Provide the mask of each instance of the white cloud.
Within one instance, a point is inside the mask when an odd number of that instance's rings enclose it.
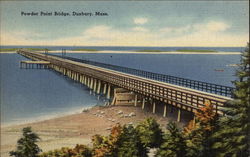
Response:
[[[138,32],[148,32],[148,30],[146,28],[142,27],[135,27],[131,30]]]
[[[205,30],[213,32],[217,32],[224,31],[231,27],[230,25],[224,22],[218,21],[209,21],[209,22],[202,24],[197,24],[193,25],[193,28],[197,30],[197,31],[201,30]]]
[[[179,34],[181,35],[185,33],[189,33],[202,32],[212,32],[210,33],[222,32],[230,28],[230,25],[226,23],[218,21],[210,21],[206,23],[200,23],[192,24],[181,27],[166,27],[159,30],[163,33],[168,33],[170,35],[174,35]]]
[[[143,25],[144,24],[148,22],[148,19],[146,18],[134,18],[134,23],[137,24]]]
[[[78,36],[72,37],[68,37],[52,40],[41,40],[43,39],[32,40],[25,35],[31,33],[11,33],[1,32],[1,45],[64,45],[95,46],[233,46],[245,46],[249,38],[249,34],[230,34],[225,31],[231,27],[228,24],[220,21],[209,21],[211,22],[193,24],[180,27],[165,27],[154,32],[150,31],[143,27],[134,27],[129,30],[123,30],[115,28],[105,25],[100,25],[91,27],[85,30]]]
[[[161,32],[165,33],[169,33],[180,34],[188,32],[191,30],[191,26],[189,24],[188,26],[180,27],[168,27],[160,29]]]

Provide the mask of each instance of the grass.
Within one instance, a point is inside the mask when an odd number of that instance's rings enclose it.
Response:
[[[25,48],[25,49],[33,51],[45,51],[46,48]],[[46,50],[51,51],[49,49]]]
[[[16,51],[21,48],[2,48],[1,47],[0,52],[7,52],[12,51]],[[35,51],[43,51],[46,49],[44,48],[25,48],[26,50]],[[50,51],[49,49],[48,51]]]
[[[18,50],[18,48],[2,48],[1,47],[0,52],[5,52],[14,51]]]
[[[93,49],[72,49],[72,51],[97,51],[99,50]]]

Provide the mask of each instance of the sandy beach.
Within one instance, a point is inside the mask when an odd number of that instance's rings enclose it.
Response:
[[[174,120],[174,117],[163,118],[161,115],[153,114],[147,109],[143,110],[139,107],[129,106],[118,106],[102,107],[94,107],[84,112],[78,114],[74,114],[48,120],[37,122],[19,125],[12,126],[1,128],[1,157],[8,157],[8,152],[15,149],[16,143],[20,137],[22,128],[27,126],[31,126],[33,131],[39,135],[41,139],[38,144],[43,151],[47,151],[63,147],[73,147],[77,144],[85,144],[91,146],[91,137],[96,134],[107,135],[109,134],[110,130],[116,123],[120,123],[122,125],[130,123],[134,125],[148,117],[152,117],[156,119],[163,129],[164,129],[169,120]],[[186,124],[186,122],[182,123],[179,123],[180,127]],[[134,116],[129,116],[132,112]]]
[[[105,54],[106,53],[123,54],[203,54],[220,55],[237,55],[242,53],[238,52],[182,52],[174,51],[162,52],[164,51],[160,52],[145,52],[129,51],[108,51],[104,50],[106,51],[67,51],[67,53],[99,53],[97,54],[101,53]],[[50,53],[59,53],[62,51],[50,51]]]

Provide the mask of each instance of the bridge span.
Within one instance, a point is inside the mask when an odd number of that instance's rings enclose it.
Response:
[[[87,86],[96,93],[105,95],[109,99],[113,98],[111,104],[127,103],[128,104],[132,102],[134,106],[140,106],[144,109],[146,102],[152,104],[152,112],[155,113],[157,107],[162,108],[164,117],[167,117],[167,111],[171,105],[178,108],[177,121],[181,121],[181,111],[184,110],[194,112],[204,105],[207,100],[214,106],[214,111],[218,114],[223,114],[221,109],[226,101],[231,100],[231,93],[234,88],[185,79],[164,75],[147,72],[139,70],[105,64],[68,57],[63,57],[55,55],[32,52],[26,50],[20,49],[17,53],[35,61],[45,61],[49,63],[49,67],[75,80]]]

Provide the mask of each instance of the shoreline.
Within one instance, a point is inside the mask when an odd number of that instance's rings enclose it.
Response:
[[[171,51],[163,52],[165,51],[159,52],[145,52],[129,51],[115,51],[101,50],[99,51],[67,51],[67,53],[75,53],[92,54],[110,54],[108,53],[115,54],[204,54],[209,55],[207,54],[216,55],[238,55],[242,53],[240,52],[208,52],[185,52],[175,51]],[[0,52],[0,54],[11,54],[16,53],[15,51],[11,51],[7,52],[3,51],[4,52]],[[61,53],[61,50],[52,50],[54,51],[49,51],[49,53]],[[42,53],[44,51],[36,51],[34,52],[38,52]]]
[[[59,118],[75,114],[79,114],[83,112],[84,110],[88,110],[94,107],[96,107],[96,105],[92,105],[94,106],[78,107],[76,107],[70,108],[66,110],[61,112],[62,111],[53,112],[43,115],[35,117],[37,118],[31,117],[25,118],[21,118],[20,121],[5,122],[1,122],[1,129],[7,128],[10,127],[14,127],[19,125],[23,125],[31,123],[38,123],[42,121],[58,118]]]
[[[17,140],[20,138],[23,127],[31,126],[33,131],[38,134],[41,139],[38,143],[39,147],[45,152],[53,149],[57,149],[63,147],[73,147],[77,144],[83,144],[91,146],[91,137],[96,134],[104,135],[108,135],[112,127],[113,126],[118,123],[122,125],[127,124],[137,125],[140,122],[144,120],[148,117],[154,117],[160,125],[163,130],[166,128],[166,124],[170,121],[174,121],[177,117],[170,113],[166,118],[162,117],[162,114],[155,114],[151,113],[151,107],[147,106],[143,111],[140,106],[95,106],[83,112],[50,119],[37,122],[11,126],[7,127],[1,128],[1,157],[7,157],[9,151],[14,150],[16,145]],[[178,123],[178,126],[182,127],[187,124],[188,117],[184,122]],[[124,116],[130,114],[132,113],[135,115],[129,116]],[[122,110],[122,114],[118,113]]]

